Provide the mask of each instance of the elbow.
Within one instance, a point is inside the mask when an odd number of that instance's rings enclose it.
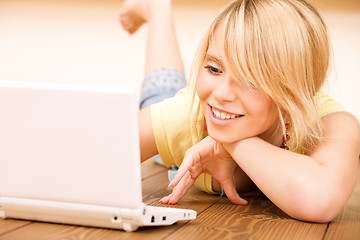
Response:
[[[291,203],[295,205],[289,207],[289,211],[284,211],[291,217],[303,221],[309,222],[322,223],[326,223],[332,221],[340,212],[345,204],[339,198],[335,196],[331,196],[319,193],[309,196],[303,195],[296,197],[298,198]]]
[[[297,191],[292,191],[289,198],[287,198],[286,208],[283,209],[286,214],[295,219],[308,222],[321,223],[326,223],[332,221],[340,212],[348,200],[342,195],[338,195],[333,191],[326,187],[313,184],[300,184],[295,188],[291,189],[297,189]]]
[[[325,205],[317,204],[311,203],[313,204],[306,204],[306,206],[299,206],[293,210],[288,213],[289,216],[295,219],[308,222],[321,223],[326,223],[331,221],[338,215],[339,211],[337,211]]]
[[[289,203],[284,211],[286,213],[291,217],[300,220],[309,222],[322,223],[326,223],[332,221],[342,210],[350,198],[352,194],[355,184],[349,184],[345,187],[344,184],[336,186],[335,184],[331,184],[327,183],[327,187],[323,186],[307,185],[308,187],[298,185],[297,191],[292,194],[290,198],[288,198],[290,205]],[[334,191],[333,189],[338,189],[338,191]]]

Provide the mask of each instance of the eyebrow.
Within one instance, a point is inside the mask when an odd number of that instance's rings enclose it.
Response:
[[[224,64],[223,64],[222,60],[221,60],[218,58],[212,55],[207,52],[205,55],[205,60],[210,61],[212,61],[216,63],[221,67],[224,68]]]

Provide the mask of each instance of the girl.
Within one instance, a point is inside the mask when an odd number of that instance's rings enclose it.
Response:
[[[176,204],[193,184],[210,194],[224,192],[234,204],[247,204],[238,194],[259,188],[270,200],[291,217],[306,221],[327,222],[333,219],[341,210],[349,198],[356,182],[360,145],[360,128],[357,119],[349,113],[344,111],[341,105],[320,91],[327,75],[330,53],[326,26],[316,10],[303,0],[237,0],[228,4],[213,21],[200,45],[192,67],[189,88],[180,90],[174,97],[152,105],[139,112],[139,123],[142,161],[159,153],[167,166],[175,164],[181,167],[170,185],[174,188],[172,193],[162,199],[162,203]],[[123,5],[120,19],[123,27],[132,34],[145,22],[149,23],[148,46],[145,83],[146,100],[172,88],[172,84],[183,80],[182,74],[183,68],[171,17],[171,4],[169,0],[127,0]],[[167,81],[154,80],[158,77]]]

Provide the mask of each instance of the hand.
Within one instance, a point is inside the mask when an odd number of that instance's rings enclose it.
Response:
[[[208,136],[194,146],[187,150],[183,161],[173,181],[168,185],[174,187],[173,192],[169,195],[161,199],[160,202],[170,204],[176,204],[186,193],[194,183],[197,177],[203,172],[212,175],[222,186],[229,200],[235,204],[247,204],[247,201],[241,198],[236,191],[233,181],[233,176],[236,164],[227,151],[226,151],[221,143],[217,142]]]

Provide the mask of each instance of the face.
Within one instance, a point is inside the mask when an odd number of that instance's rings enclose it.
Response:
[[[206,120],[209,136],[218,141],[226,143],[230,143],[254,136],[258,136],[269,142],[274,141],[275,132],[278,128],[278,115],[273,101],[260,89],[250,89],[246,86],[242,86],[231,78],[223,64],[222,57],[218,47],[220,43],[215,35],[211,42],[204,61],[201,68],[197,82],[196,88]]]

